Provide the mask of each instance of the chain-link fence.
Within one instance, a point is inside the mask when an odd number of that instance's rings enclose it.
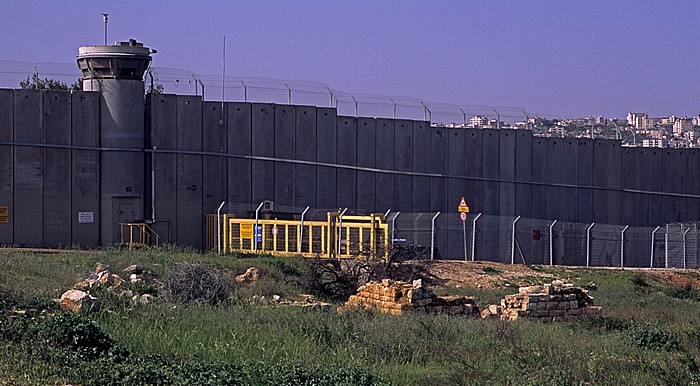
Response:
[[[675,223],[655,228],[635,227],[595,223],[580,223],[506,216],[471,214],[462,222],[456,213],[445,214],[433,213],[394,213],[386,215],[394,244],[418,245],[429,249],[433,259],[488,261],[522,264],[544,264],[582,266],[670,268],[698,268],[700,233],[698,223]]]
[[[146,90],[182,95],[201,95],[205,101],[226,101],[305,105],[336,108],[339,115],[348,116],[424,120],[439,125],[465,127],[474,125],[498,128],[503,124],[514,124],[519,121],[522,127],[527,127],[528,116],[546,117],[550,119],[563,117],[545,113],[527,113],[521,107],[509,106],[464,105],[430,102],[418,98],[342,91],[322,82],[278,79],[255,77],[244,77],[201,74],[185,69],[152,66],[144,78]],[[20,61],[0,60],[0,88],[20,88],[20,82],[32,82],[36,80],[53,79],[71,87],[82,76],[75,63],[38,63]]]

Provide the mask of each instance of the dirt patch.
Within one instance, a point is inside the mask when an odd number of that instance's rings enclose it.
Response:
[[[700,274],[696,271],[670,271],[645,270],[644,273],[655,281],[681,288],[690,288],[695,291],[700,291]]]
[[[491,288],[518,287],[549,282],[555,279],[552,274],[542,271],[536,266],[514,265],[490,262],[437,261],[428,263],[427,267],[430,274],[430,284],[440,286],[452,286],[482,288]]]

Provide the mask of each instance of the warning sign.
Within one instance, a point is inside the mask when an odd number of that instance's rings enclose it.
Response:
[[[466,221],[467,217],[467,216],[466,212],[461,212],[460,215],[461,220],[464,222]]]
[[[8,224],[9,222],[9,207],[5,206],[0,206],[0,224]]]
[[[278,229],[276,225],[272,228],[272,233],[275,237],[278,233]]]
[[[458,207],[458,212],[463,213],[467,213],[469,212],[469,208],[467,205],[464,197],[462,197],[460,201],[460,203]]]
[[[94,223],[94,212],[78,212],[78,223]]]
[[[241,224],[240,227],[240,238],[251,239],[253,238],[253,224]]]

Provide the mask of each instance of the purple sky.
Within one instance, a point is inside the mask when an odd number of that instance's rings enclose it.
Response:
[[[227,75],[322,81],[335,88],[354,92],[412,96],[428,101],[472,105],[523,106],[532,113],[572,116],[603,115],[607,117],[624,117],[628,111],[647,112],[654,116],[700,114],[700,1],[374,1],[104,1],[8,0],[0,2],[0,47],[2,59],[36,62],[74,62],[78,46],[103,43],[102,11],[110,14],[109,42],[134,38],[157,50],[153,66],[189,69],[201,74],[221,74],[222,35],[227,35]]]

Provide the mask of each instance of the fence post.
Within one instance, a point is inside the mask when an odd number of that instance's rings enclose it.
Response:
[[[629,225],[626,225],[621,231],[621,241],[620,260],[620,266],[624,268],[624,242],[625,240],[624,236],[626,231],[629,227]]]
[[[687,234],[690,230],[690,228],[687,228],[683,233],[683,269],[687,269],[687,263],[686,244],[686,236]]]
[[[655,236],[656,232],[660,229],[660,226],[658,226],[652,231],[651,238],[651,247],[650,268],[653,268],[654,253],[655,241]]]
[[[219,256],[221,253],[221,216],[220,212],[224,205],[225,205],[226,201],[222,201],[220,205],[217,209],[217,249]]]
[[[554,234],[553,229],[558,220],[555,220],[550,224],[549,229],[549,248],[550,262],[550,266],[554,265],[553,264],[553,244]]]
[[[481,217],[482,213],[478,213],[476,217],[473,219],[472,232],[472,236],[471,257],[471,261],[475,261],[475,255],[476,235],[476,226],[477,220]]]
[[[340,257],[341,248],[342,228],[342,218],[348,208],[344,208],[342,212],[339,215],[339,219],[338,234],[337,239],[338,237],[337,244],[337,258],[340,263],[341,255]],[[346,248],[347,250],[347,245]]]
[[[307,206],[301,215],[300,228],[298,242],[298,253],[300,254],[302,253],[302,249],[301,249],[303,244],[302,239],[303,239],[303,235],[304,217],[307,212],[310,208],[311,207]]]
[[[669,226],[670,225],[666,224],[666,231],[664,237],[664,267],[667,268],[668,268],[668,238]]]
[[[512,238],[511,249],[511,264],[514,264],[515,258],[516,237],[516,225],[521,216],[517,216],[512,223],[512,229],[511,234]]]
[[[440,214],[439,210],[432,218],[431,223],[431,241],[430,260],[434,260],[434,252],[435,232],[435,221],[436,219]]]
[[[256,209],[255,214],[255,228],[253,233],[254,237],[254,244],[253,242],[254,247],[253,251],[257,251],[258,240],[257,242],[258,229],[259,211],[263,204],[264,202],[260,202],[260,203]]]
[[[591,238],[590,236],[591,232],[590,232],[593,227],[594,227],[595,223],[594,222],[587,228],[586,233],[587,240],[586,243],[586,267],[590,266],[590,256]]]
[[[398,211],[394,216],[392,219],[391,239],[392,246],[393,245],[395,237],[395,221],[396,219],[400,214],[402,212]]]

